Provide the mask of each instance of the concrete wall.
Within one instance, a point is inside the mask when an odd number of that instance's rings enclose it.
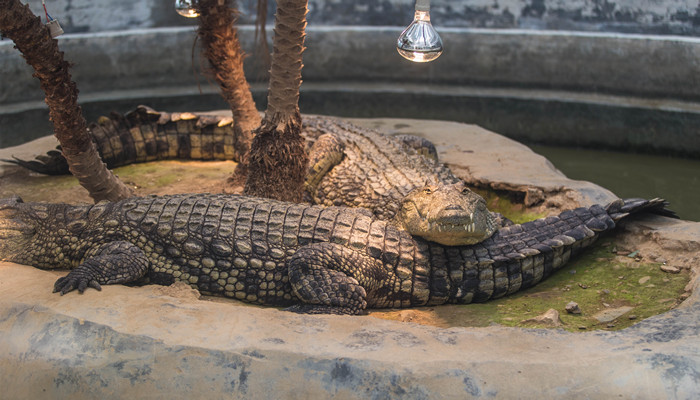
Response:
[[[700,36],[700,6],[696,0],[433,0],[431,13],[436,24],[445,27],[471,27],[541,29],[687,35]],[[173,9],[174,0],[48,0],[47,6],[51,15],[61,21],[65,31],[71,33],[187,25],[195,23],[178,16]],[[412,19],[414,0],[309,0],[309,22],[313,25],[339,25],[402,26]],[[238,0],[238,7],[241,12],[240,22],[244,24],[254,23],[256,0]],[[40,0],[29,0],[29,4],[37,14],[43,14]],[[275,2],[269,1],[270,8],[274,8]],[[272,17],[273,9],[268,14]]]
[[[447,49],[437,62],[421,66],[402,60],[395,50],[396,37],[411,16],[413,1],[311,1],[304,64],[301,104],[302,112],[365,117],[403,117],[453,120],[477,124],[520,140],[551,144],[600,146],[637,151],[661,151],[700,158],[700,37],[694,37],[698,1],[683,0],[552,1],[530,0],[472,0],[432,1],[433,17]],[[218,94],[218,88],[199,73],[205,63],[194,49],[194,21],[176,15],[172,1],[130,0],[119,2],[49,0],[49,12],[61,21],[68,34],[59,39],[60,46],[74,66],[71,71],[81,91],[80,99],[88,121],[111,110],[126,111],[141,103],[172,111],[201,110],[227,107]],[[51,132],[40,88],[30,69],[8,39],[0,42],[0,147],[10,146]],[[265,109],[265,70],[250,56],[245,64],[249,80],[254,83],[254,95],[261,109]],[[254,31],[252,25],[240,25],[239,35],[246,53],[254,53]],[[241,23],[250,22],[254,0],[241,0]],[[35,13],[41,11],[40,1],[31,0]],[[681,33],[686,35],[652,35],[648,32]],[[639,33],[625,34],[609,31],[622,30]],[[547,30],[560,27],[579,31]]]

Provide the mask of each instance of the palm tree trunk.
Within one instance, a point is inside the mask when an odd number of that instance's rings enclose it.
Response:
[[[69,73],[69,63],[63,59],[63,52],[59,52],[57,40],[51,38],[47,29],[26,5],[22,5],[19,0],[0,0],[0,30],[3,36],[10,38],[26,60],[35,70],[34,76],[38,78],[45,93],[45,101],[49,108],[50,118],[54,126],[54,132],[60,143],[71,172],[96,202],[103,200],[115,201],[132,196],[132,191],[107,169],[89,135],[87,125],[77,101],[78,90]]]
[[[245,186],[245,194],[298,202],[302,199],[303,185],[308,166],[308,157],[305,151],[303,138],[300,133],[301,129],[301,119],[298,105],[306,22],[307,0],[279,0],[277,6],[273,43],[273,48],[268,95],[268,106],[261,126],[256,133],[252,143],[249,158],[248,175]]]
[[[252,139],[253,131],[260,126],[261,118],[253,99],[243,68],[243,60],[244,56],[237,37],[237,31],[234,26],[235,20],[235,10],[228,5],[226,0],[200,0],[199,5],[200,17],[198,34],[202,42],[204,55],[209,60],[214,77],[221,87],[222,95],[229,104],[233,113],[235,136],[234,146],[239,156],[239,160],[248,153]]]

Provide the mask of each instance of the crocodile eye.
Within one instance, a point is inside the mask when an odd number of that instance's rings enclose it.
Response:
[[[424,187],[424,193],[427,194],[432,194],[432,190],[430,188],[426,187],[425,189]]]
[[[462,194],[466,195],[470,193],[471,192],[468,188],[464,188],[462,191]]]

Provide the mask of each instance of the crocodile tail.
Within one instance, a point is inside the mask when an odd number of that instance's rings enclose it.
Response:
[[[90,130],[105,163],[111,168],[139,162],[174,159],[207,160],[230,160],[239,158],[234,145],[233,118],[214,115],[199,115],[187,112],[181,113],[159,112],[145,106],[138,106],[136,109],[123,115],[114,112],[108,117],[102,117],[90,126]]]
[[[609,204],[606,208],[606,210],[612,219],[616,222],[632,214],[642,213],[640,212],[650,213],[672,218],[679,218],[679,216],[673,211],[667,208],[668,202],[661,198],[654,198],[649,200],[640,198],[630,198],[625,200],[620,199]]]
[[[211,160],[238,160],[240,156],[235,148],[233,121],[231,117],[203,114],[158,112],[146,106],[138,106],[136,109],[125,114],[113,112],[108,116],[99,117],[97,121],[90,124],[88,129],[102,159],[109,169],[139,162],[174,159]],[[53,150],[44,155],[37,156],[35,160],[3,160],[43,174],[54,175],[69,174],[68,165],[60,151]]]
[[[38,156],[33,160],[23,160],[13,156],[13,159],[0,159],[0,161],[16,164],[22,167],[32,171],[46,175],[64,175],[69,174],[68,164],[60,151],[60,146],[55,150],[48,151],[47,154]]]

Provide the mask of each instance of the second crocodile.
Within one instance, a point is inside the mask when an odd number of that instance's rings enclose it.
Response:
[[[306,181],[306,199],[313,204],[358,207],[369,209],[376,218],[392,221],[412,234],[447,245],[473,244],[490,236],[500,226],[509,223],[499,214],[489,212],[483,198],[471,190],[446,167],[438,162],[435,147],[427,140],[413,136],[392,137],[333,118],[306,116],[304,120],[304,135],[309,146],[310,166]],[[124,115],[114,113],[109,117],[102,117],[89,128],[101,155],[110,168],[132,163],[176,158],[202,160],[237,159],[231,118],[205,114],[157,112],[147,107],[142,106]],[[406,225],[396,217],[404,198],[413,190],[430,190],[438,194],[454,198],[461,197],[468,205],[452,225],[441,227],[454,233],[436,232],[430,224]],[[13,161],[38,172],[55,174],[68,172],[65,160],[57,150],[39,157],[37,161]]]

